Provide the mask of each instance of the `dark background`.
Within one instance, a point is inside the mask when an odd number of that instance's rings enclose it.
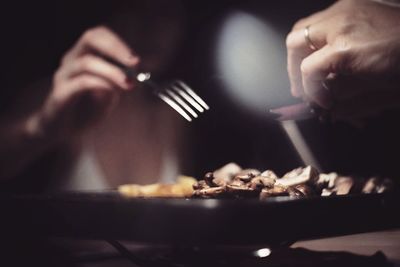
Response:
[[[334,1],[238,1],[189,1],[181,1],[186,15],[186,31],[178,55],[164,76],[179,76],[193,85],[212,107],[212,111],[190,125],[192,153],[186,155],[190,162],[184,169],[185,173],[201,177],[206,171],[214,169],[230,161],[234,161],[245,167],[270,168],[281,174],[301,164],[282,130],[277,123],[267,117],[253,117],[233,104],[223,93],[218,83],[214,83],[207,78],[212,74],[212,42],[216,33],[215,28],[225,13],[232,9],[246,10],[280,24],[283,31],[289,32],[294,22],[301,18],[330,5]],[[65,1],[42,2],[14,1],[2,3],[0,8],[1,38],[1,61],[0,116],[5,117],[10,116],[9,110],[18,100],[19,90],[44,77],[51,77],[62,56],[87,28],[106,23],[123,6],[129,5],[129,1]],[[325,171],[337,171],[341,173],[368,176],[372,175],[397,176],[397,168],[399,145],[398,137],[400,132],[397,126],[398,118],[396,114],[391,113],[380,119],[373,120],[362,130],[343,124],[321,124],[315,121],[300,122],[300,126]]]

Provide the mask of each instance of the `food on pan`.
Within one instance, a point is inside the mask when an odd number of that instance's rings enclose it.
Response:
[[[171,184],[161,184],[159,183],[146,185],[130,184],[122,185],[118,187],[118,191],[123,195],[129,197],[191,197],[194,191],[193,186],[196,182],[196,179],[191,177],[185,176],[178,176],[177,183]]]
[[[296,197],[315,196],[345,195],[353,193],[381,193],[393,188],[393,182],[389,179],[379,179],[375,177],[367,180],[363,179],[358,179],[348,176],[341,176],[336,173],[319,173],[316,169],[311,166],[294,169],[279,178],[272,170],[261,171],[254,169],[243,169],[234,163],[230,163],[213,172],[208,172],[203,179],[194,184],[194,188],[193,197],[204,198],[258,198],[263,199],[276,196],[292,196]]]
[[[254,198],[265,199],[270,197],[283,196],[303,197],[310,196],[327,196],[336,195],[380,193],[390,190],[394,187],[393,182],[389,179],[382,179],[375,177],[367,179],[356,178],[349,176],[342,176],[335,173],[319,173],[316,169],[311,166],[297,168],[279,177],[271,170],[262,171],[255,169],[243,169],[238,165],[234,163],[230,163],[212,172],[207,172],[202,180],[197,181],[195,178],[186,176],[179,176],[176,183],[172,184],[157,184],[143,185],[131,184],[119,186],[118,190],[122,195],[130,197],[182,197],[205,198]]]

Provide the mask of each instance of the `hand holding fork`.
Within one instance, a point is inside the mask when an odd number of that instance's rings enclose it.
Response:
[[[122,91],[128,91],[133,89],[136,83],[132,81],[132,76],[138,81],[152,88],[155,94],[185,118],[190,121],[209,108],[207,104],[183,82],[178,80],[164,87],[159,86],[150,79],[151,73],[135,73],[134,69],[138,66],[140,60],[116,34],[106,27],[96,27],[85,32],[76,43],[64,56],[58,69],[54,75],[51,92],[45,100],[43,106],[29,120],[30,131],[44,135],[45,138],[58,139],[69,137],[86,128],[104,116],[107,111],[119,96]]]

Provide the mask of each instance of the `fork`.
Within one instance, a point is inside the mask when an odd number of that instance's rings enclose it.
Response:
[[[151,72],[142,72],[136,73],[133,69],[129,69],[124,72],[126,72],[128,77],[133,77],[139,82],[144,84],[153,89],[153,93],[177,112],[189,122],[193,120],[193,118],[198,118],[199,114],[205,111],[210,109],[206,102],[191,89],[186,83],[181,80],[176,80],[162,87],[158,85],[158,84],[151,80]]]
[[[150,72],[137,72],[133,69],[124,65],[117,61],[104,55],[99,55],[107,61],[115,65],[124,71],[124,72],[129,79],[133,79],[151,88],[152,88],[154,94],[176,111],[185,119],[190,122],[195,118],[199,118],[199,115],[210,108],[204,100],[189,87],[186,83],[181,80],[175,80],[164,86],[161,86],[152,80]]]

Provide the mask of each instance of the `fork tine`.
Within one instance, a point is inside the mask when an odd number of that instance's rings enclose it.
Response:
[[[180,105],[188,112],[194,117],[197,118],[198,116],[196,112],[188,105],[176,94],[172,91],[168,89],[164,90],[171,96],[173,100],[174,100]]]
[[[189,103],[200,112],[204,112],[204,108],[200,105],[188,94],[184,90],[177,86],[175,85],[170,86],[181,96]]]
[[[183,117],[190,122],[192,121],[192,118],[177,104],[171,99],[169,97],[162,93],[158,92],[157,95],[157,96],[172,108],[176,111]]]
[[[175,81],[183,88],[185,89],[188,94],[192,96],[195,100],[207,110],[211,109],[210,108],[203,99],[199,96],[186,84],[182,81],[180,80]]]

